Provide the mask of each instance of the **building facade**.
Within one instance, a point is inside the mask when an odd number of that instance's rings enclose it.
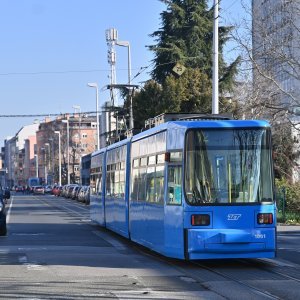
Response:
[[[300,105],[299,101],[300,91],[300,67],[299,63],[300,57],[300,1],[282,0],[252,0],[252,23],[253,35],[252,40],[253,44],[254,84],[255,88],[261,88],[263,96],[267,99],[269,103],[275,105],[279,108],[285,109],[291,112],[297,110]]]
[[[47,118],[40,125],[36,135],[37,140],[36,147],[36,155],[38,159],[38,174],[43,184],[54,184],[59,182],[59,172],[61,171],[61,184],[74,183],[80,183],[80,165],[82,156],[94,152],[97,146],[97,126],[95,117],[88,117],[78,114],[72,115],[66,114],[59,116],[54,120]],[[61,162],[61,168],[59,168],[59,159]],[[59,150],[59,144],[60,146],[60,153]]]
[[[269,113],[263,117],[272,118],[276,117],[276,124],[290,124],[291,134],[294,141],[294,153],[296,158],[291,177],[294,181],[300,181],[300,169],[299,146],[300,114],[300,9],[300,0],[252,0],[252,24],[253,34],[252,38],[253,48],[253,74],[254,90],[260,90],[259,94],[261,99],[269,109]]]

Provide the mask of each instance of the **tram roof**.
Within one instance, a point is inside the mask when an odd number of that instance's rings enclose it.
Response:
[[[146,136],[149,136],[162,131],[169,129],[174,129],[179,128],[183,129],[194,128],[239,128],[267,128],[271,126],[267,121],[263,120],[190,120],[188,121],[184,120],[182,121],[171,121],[167,122],[146,130],[133,136],[132,141],[138,140]]]
[[[152,135],[165,130],[178,129],[199,128],[208,129],[217,128],[221,129],[230,128],[240,128],[238,129],[247,128],[269,128],[270,124],[264,120],[187,120],[180,121],[170,121],[159,125],[141,132],[131,137],[113,144],[94,152],[92,156],[106,151],[107,150],[119,147],[124,145],[132,141],[136,141],[144,137]]]

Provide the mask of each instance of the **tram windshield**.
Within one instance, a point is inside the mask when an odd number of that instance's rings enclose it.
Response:
[[[273,202],[273,178],[269,131],[265,129],[204,129],[198,129],[196,130],[191,130],[187,133],[186,144],[185,167],[185,193],[187,202],[192,205],[224,203],[228,204],[243,203]]]

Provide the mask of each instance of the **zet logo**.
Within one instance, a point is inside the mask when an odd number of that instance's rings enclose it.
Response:
[[[234,221],[236,221],[240,219],[242,215],[240,214],[228,214],[227,216],[227,220]]]

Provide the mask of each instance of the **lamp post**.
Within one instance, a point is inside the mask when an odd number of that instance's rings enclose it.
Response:
[[[100,144],[99,137],[100,136],[99,131],[99,111],[98,107],[99,97],[99,92],[97,83],[88,83],[88,86],[91,87],[95,88],[96,90],[96,116],[97,132],[97,150],[101,149],[100,148]]]
[[[79,151],[81,157],[82,144],[81,143],[81,107],[78,105],[73,105],[73,106],[75,113],[79,112],[79,131],[78,129],[79,133]]]
[[[116,41],[116,45],[123,47],[127,47],[128,49],[128,86],[130,86],[131,82],[131,56],[130,43],[127,41]],[[129,94],[130,103],[129,122],[129,128],[132,129],[133,129],[134,126],[133,121],[133,116],[132,99],[132,94]]]
[[[69,168],[70,163],[69,148],[69,121],[67,118],[66,120],[62,120],[62,123],[66,123],[67,125],[67,184],[70,184]]]
[[[59,145],[58,149],[59,153],[59,184],[61,187],[61,182],[62,184],[61,179],[61,136],[60,131],[54,131],[55,134],[58,134],[59,141]]]
[[[47,172],[46,157],[46,151],[45,147],[42,147],[40,150],[44,152],[44,176],[45,180],[44,181],[45,185],[48,184],[47,179]]]
[[[51,179],[49,175],[50,172],[51,174],[50,165],[50,144],[48,143],[46,143],[44,144],[45,148],[45,156],[46,164],[47,178],[46,176],[47,180],[47,184],[52,184]],[[46,151],[46,147],[48,147],[48,154]]]
[[[35,159],[36,174],[37,179],[39,177],[38,174],[39,176],[38,171],[39,167],[38,162],[38,154],[36,154],[34,155]]]
[[[54,142],[53,138],[50,138],[48,139],[51,144],[51,151],[50,148],[50,143],[49,146],[49,158],[50,166],[49,166],[51,170],[52,178],[53,183],[54,181],[54,154]]]

